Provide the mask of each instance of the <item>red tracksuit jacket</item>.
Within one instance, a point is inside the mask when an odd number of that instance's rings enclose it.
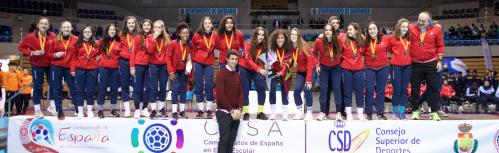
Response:
[[[342,68],[348,70],[354,71],[358,71],[364,69],[364,65],[362,57],[364,55],[365,47],[355,48],[356,44],[352,39],[351,44],[346,45],[344,44],[346,39],[350,39],[347,37],[343,38],[345,39],[341,39],[340,43],[342,44],[341,47],[342,58],[341,65]],[[354,59],[354,53],[351,46],[353,45],[356,51],[356,56]]]
[[[192,43],[188,43],[184,45],[181,44],[179,40],[173,40],[168,47],[168,50],[166,54],[166,61],[168,73],[171,74],[175,73],[177,71],[182,71],[186,69],[186,64],[190,55],[192,49],[194,51]]]
[[[30,63],[35,66],[40,67],[48,67],[51,65],[50,60],[48,53],[54,51],[51,51],[55,42],[56,38],[55,34],[51,32],[47,32],[47,34],[45,40],[45,45],[43,49],[45,50],[45,54],[36,56],[31,56],[31,54],[34,51],[42,49],[40,42],[43,42],[43,39],[40,39],[37,32],[33,32],[29,34],[21,41],[21,42],[18,47],[18,50],[23,53],[24,56],[30,56]]]
[[[130,33],[129,32],[126,36],[120,35],[121,45],[122,46],[121,48],[120,57],[126,59],[130,59],[131,54],[135,44],[134,38],[136,37]]]
[[[236,50],[236,52],[239,56],[239,49],[243,49],[244,51],[244,40],[243,33],[239,31],[234,32],[228,34],[222,33],[217,34],[215,45],[215,48],[219,50],[220,51],[219,58],[219,62],[222,64],[226,64],[227,62],[225,57],[230,48]]]
[[[302,73],[306,73],[306,77],[305,82],[307,83],[311,83],[312,81],[312,72],[315,65],[314,61],[314,57],[310,51],[309,51],[307,56],[303,51],[301,51],[297,50],[299,49],[294,49],[292,53],[292,55],[293,61],[297,63],[297,72]]]
[[[110,68],[117,68],[119,67],[119,63],[120,53],[122,50],[121,41],[117,41],[115,40],[113,45],[113,41],[111,40],[108,45],[108,48],[102,50],[99,46],[100,52],[99,67]],[[103,43],[103,39],[101,39],[100,42],[101,46]],[[108,53],[109,51],[109,55],[108,57]],[[111,48],[110,50],[108,49]]]
[[[450,97],[455,95],[455,91],[452,87],[451,85],[442,85],[442,87],[440,95],[441,97],[445,96]]]
[[[257,60],[257,62],[261,62],[258,64],[255,62],[251,53],[251,44],[249,41],[244,44],[245,47],[243,55],[238,61],[238,65],[248,70],[253,70],[251,71],[259,72],[264,65],[258,58],[260,54],[265,53],[261,48],[257,48],[255,57]]]
[[[78,38],[77,36],[71,35],[66,39],[61,39],[61,43],[56,39],[54,42],[54,48],[50,51],[48,55],[51,60],[51,65],[67,68],[71,68],[71,65],[77,63],[73,60],[75,60],[76,49],[75,45]],[[57,58],[56,58],[54,54],[58,52],[65,52],[64,56]],[[66,46],[68,47],[66,49],[65,45]]]
[[[390,42],[390,47],[389,51],[391,54],[391,58],[390,63],[391,65],[400,66],[406,66],[411,64],[410,51],[410,43],[412,43],[405,38],[397,38],[393,35],[390,36],[388,36],[390,39],[389,44]],[[406,50],[407,48],[407,52]]]
[[[167,50],[169,43],[168,45],[166,41],[163,41],[163,38],[159,38],[159,37],[155,40],[153,37],[153,35],[150,35],[148,41],[149,39],[148,44],[146,48],[146,52],[148,56],[148,62],[151,64],[166,64],[166,60],[165,58]],[[170,40],[169,36],[166,36],[168,40]]]
[[[95,45],[91,45],[91,43],[86,42],[81,45],[81,46],[76,48],[76,53],[75,57],[76,59],[75,61],[76,63],[72,65],[70,72],[75,72],[76,68],[84,69],[88,70],[97,69],[98,63],[99,58],[106,58],[100,56],[100,51],[99,46],[100,48],[99,42],[95,42],[97,43]],[[86,49],[88,49],[89,53],[88,54]]]
[[[313,59],[319,58],[319,63],[326,66],[332,67],[337,65],[340,64],[341,60],[341,56],[337,55],[334,55],[334,48],[333,44],[327,44],[330,46],[327,48],[331,48],[333,50],[330,50],[333,54],[333,56],[332,54],[334,60],[331,60],[331,56],[329,53],[329,49],[327,52],[325,49],[323,45],[323,38],[318,38],[315,42],[314,48],[313,50],[313,54],[316,58]],[[340,42],[340,47],[338,48],[341,48],[341,44]]]
[[[436,60],[438,55],[443,56],[445,52],[444,42],[443,42],[441,29],[435,26],[431,26],[427,27],[426,33],[423,42],[420,36],[422,36],[420,27],[415,24],[411,24],[409,27],[409,30],[411,38],[410,41],[411,41],[410,48],[411,52],[411,57],[412,61],[422,63],[430,62]],[[421,46],[421,41],[424,43]]]
[[[148,56],[146,52],[146,49],[148,45],[149,47],[149,43],[148,43],[151,36],[149,35],[144,37],[144,38],[141,44],[141,40],[142,36],[140,35],[138,35],[134,37],[134,44],[135,44],[130,55],[130,61],[129,63],[130,67],[135,67],[135,65],[141,65],[143,66],[148,64]]]
[[[377,69],[381,68],[388,65],[388,60],[387,53],[390,48],[390,38],[385,35],[381,37],[381,40],[377,40],[377,41],[376,45],[371,44],[367,46],[366,47],[364,62],[367,67]],[[374,57],[372,56],[373,54],[372,50],[374,47]]]
[[[194,48],[192,51],[192,60],[195,62],[200,63],[204,65],[213,65],[215,60],[214,56],[215,44],[215,40],[217,36],[216,32],[212,32],[211,35],[198,34],[198,33],[194,34],[194,35],[191,42],[194,46]]]

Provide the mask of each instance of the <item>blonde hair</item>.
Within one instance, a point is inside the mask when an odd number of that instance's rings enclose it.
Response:
[[[160,24],[162,27],[162,36],[163,42],[166,44],[164,45],[168,45],[170,42],[169,36],[167,32],[166,33],[167,29],[166,28],[163,20],[158,20],[154,21],[153,25],[153,29],[155,24]]]

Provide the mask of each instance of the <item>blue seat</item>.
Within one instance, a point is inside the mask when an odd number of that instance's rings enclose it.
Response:
[[[472,45],[472,41],[470,40],[463,40],[461,41],[464,46],[468,46]]]
[[[473,44],[472,42],[473,46],[480,46],[481,45],[481,41],[479,40],[473,40]]]

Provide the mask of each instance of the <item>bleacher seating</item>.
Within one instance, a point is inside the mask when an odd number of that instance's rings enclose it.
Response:
[[[123,17],[119,16],[116,15],[115,11],[109,10],[102,10],[84,9],[78,9],[78,17],[81,18],[96,19],[113,20],[123,20]]]
[[[449,32],[444,32],[444,37],[445,45],[448,46],[481,46],[481,43],[479,39],[471,40],[466,40],[462,34],[460,35],[450,35]],[[495,38],[496,39],[487,39],[488,44],[491,45],[499,45],[499,34],[497,34]]]
[[[63,14],[63,3],[53,2],[49,2],[33,0],[0,0],[0,12],[14,13],[23,14],[39,15],[52,16],[62,16]]]
[[[442,15],[437,16],[433,16],[433,19],[439,20],[452,19],[470,18],[478,17],[478,8],[468,8],[466,9],[456,9],[444,10],[442,11]]]

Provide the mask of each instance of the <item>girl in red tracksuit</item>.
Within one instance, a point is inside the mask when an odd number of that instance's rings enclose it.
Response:
[[[49,19],[46,17],[41,17],[37,22],[37,30],[34,32],[27,35],[21,42],[18,47],[18,50],[25,56],[29,56],[32,70],[33,78],[33,101],[35,113],[35,117],[39,118],[43,118],[43,115],[41,111],[40,104],[43,93],[44,73],[46,78],[50,78],[50,59],[48,53],[53,49],[53,45],[56,39],[55,34],[49,31],[50,24],[49,23]],[[49,81],[49,86],[51,84]]]
[[[288,35],[286,30],[282,29],[277,29],[270,35],[270,50],[267,54],[267,63],[271,63],[272,73],[271,85],[270,90],[270,94],[271,114],[269,118],[270,120],[274,120],[276,117],[276,88],[280,86],[281,92],[281,98],[283,106],[283,116],[282,120],[288,120],[287,108],[288,102],[288,93],[290,85],[291,76],[288,71],[292,63],[292,51],[290,39]]]
[[[392,102],[394,118],[403,120],[406,119],[405,113],[405,109],[408,99],[408,89],[409,83],[411,76],[411,69],[410,46],[410,38],[408,30],[409,28],[409,20],[402,18],[404,19],[399,19],[395,27],[395,31],[393,36],[391,36],[390,43],[391,49],[389,49],[391,56],[390,65],[391,63],[391,69],[390,73],[392,81],[393,87],[393,93]]]
[[[184,23],[180,23],[177,27],[177,31],[180,38],[177,40],[173,41],[169,47],[166,57],[167,68],[168,70],[169,78],[172,82],[172,117],[177,120],[179,117],[186,119],[187,117],[185,112],[186,94],[186,88],[188,81],[188,76],[193,68],[186,65],[192,65],[190,57],[190,53],[193,48],[192,42],[189,42],[189,26]],[[180,113],[177,113],[177,106],[180,101]]]
[[[97,99],[98,107],[98,118],[104,118],[103,107],[108,86],[110,88],[111,110],[111,115],[114,117],[119,117],[116,107],[118,93],[118,89],[119,83],[117,78],[119,78],[119,61],[120,53],[122,49],[120,37],[117,36],[117,28],[115,24],[111,24],[106,27],[104,37],[100,41],[100,56],[98,72],[99,72],[98,83],[98,101]]]
[[[162,109],[165,105],[166,98],[167,72],[167,66],[165,60],[166,56],[167,48],[170,43],[170,37],[167,32],[164,22],[161,20],[156,20],[153,24],[153,32],[152,39],[149,40],[149,45],[145,48],[149,58],[149,74],[150,80],[149,84],[151,92],[149,96],[149,100],[151,105],[151,111],[150,118],[155,118],[157,114],[157,105],[159,102],[160,110],[163,110],[162,115],[167,113]]]
[[[74,60],[75,58],[76,49],[75,45],[78,37],[71,34],[72,28],[71,22],[67,21],[62,21],[60,30],[61,29],[54,44],[54,49],[49,52],[49,56],[51,59],[51,73],[52,77],[50,79],[52,83],[52,90],[56,107],[56,111],[58,112],[58,119],[63,120],[65,116],[62,109],[62,96],[63,86],[62,82],[65,80],[70,92],[72,102],[75,107],[76,112],[77,110],[76,95],[75,78],[71,74],[70,69],[72,64],[76,64]]]
[[[295,120],[302,120],[300,119],[310,120],[313,118],[312,113],[312,90],[311,92],[312,84],[312,72],[316,62],[313,57],[310,48],[304,40],[299,29],[293,28],[290,33],[290,38],[292,45],[292,59],[293,63],[296,67],[296,74],[294,92],[294,100],[298,110],[297,114],[294,117]],[[303,115],[304,115],[302,98],[301,94],[303,90],[304,91],[306,103],[306,115],[304,118]]]
[[[197,104],[199,109],[197,118],[203,118],[204,111],[206,111],[206,118],[209,119],[213,118],[212,111],[212,104],[214,100],[213,92],[214,88],[214,70],[213,66],[215,59],[214,54],[215,44],[215,40],[218,34],[214,31],[213,24],[213,20],[209,17],[204,17],[201,21],[198,28],[196,32],[192,38],[192,43],[194,47],[191,55],[193,62],[195,85],[195,91]],[[206,101],[206,110],[204,105]]]
[[[364,69],[365,68],[362,57],[365,51],[365,43],[361,33],[361,27],[357,23],[353,22],[347,26],[347,36],[342,39],[341,43],[341,47],[342,59],[341,64],[343,80],[343,88],[345,108],[347,116],[347,120],[353,120],[352,111],[352,93],[354,90],[355,94],[357,108],[357,112],[359,120],[366,120],[363,115],[364,107],[364,94],[363,96],[365,76]]]
[[[449,111],[450,103],[450,101],[455,101],[457,102],[459,107],[461,108],[462,106],[462,101],[463,103],[462,97],[460,97],[456,96],[456,93],[452,86],[448,83],[448,80],[444,80],[443,83],[440,95],[441,96],[444,102],[444,104],[441,104],[447,107],[444,107],[446,111]]]
[[[225,58],[224,58],[229,50],[236,50],[236,53],[240,54],[240,50],[244,50],[244,40],[243,33],[237,30],[234,18],[232,15],[226,15],[221,19],[217,35],[215,44],[215,48],[219,50],[220,51],[219,58],[219,67],[220,69],[224,68],[227,62]]]
[[[141,116],[148,117],[150,116],[147,110],[147,104],[149,92],[149,87],[148,89],[147,82],[149,81],[148,72],[148,55],[146,52],[146,48],[148,48],[150,39],[152,39],[151,31],[152,25],[152,21],[148,19],[144,19],[141,24],[142,26],[142,30],[134,39],[134,44],[132,51],[130,55],[130,73],[134,76],[133,87],[133,91],[134,103],[135,109],[134,118],[140,118]]]
[[[87,106],[87,112],[88,118],[94,118],[93,112],[94,96],[96,88],[97,82],[98,73],[97,68],[99,59],[104,57],[100,57],[99,49],[99,45],[96,41],[94,36],[95,32],[93,27],[87,25],[83,27],[81,31],[78,39],[76,43],[76,47],[75,64],[72,65],[71,69],[71,73],[75,75],[75,78],[77,94],[78,111],[77,118],[83,118],[83,107],[84,97],[86,98]]]
[[[124,107],[125,111],[124,113],[124,117],[130,117],[130,104],[129,106],[130,94],[129,89],[131,84],[132,76],[130,73],[130,58],[134,45],[134,37],[140,32],[140,27],[136,17],[132,16],[128,16],[124,18],[124,24],[125,28],[123,28],[120,35],[121,45],[121,49],[119,61],[119,67],[121,94],[120,96],[123,102]]]
[[[365,96],[367,119],[372,121],[373,108],[373,104],[376,108],[377,114],[377,118],[380,120],[387,120],[387,118],[384,114],[385,88],[387,82],[389,71],[388,60],[387,53],[390,48],[390,38],[382,34],[378,26],[375,22],[370,22],[368,25],[368,29],[367,42],[365,54],[365,63],[366,67],[365,73],[366,77]]]
[[[269,118],[263,113],[263,107],[265,102],[266,96],[266,77],[269,72],[265,69],[265,65],[262,60],[266,60],[266,55],[268,48],[268,35],[266,30],[262,27],[257,27],[254,31],[252,35],[251,40],[245,44],[245,48],[244,53],[239,59],[239,67],[243,90],[243,120],[249,120],[249,92],[252,79],[255,84],[256,88],[258,103],[257,119],[266,120]],[[262,58],[259,57],[262,56]]]
[[[341,43],[338,39],[346,37],[337,33],[332,24],[328,24],[324,26],[323,33],[323,37],[316,40],[313,53],[314,59],[318,59],[318,62],[315,64],[316,70],[320,78],[320,95],[319,99],[320,103],[320,109],[321,113],[316,117],[316,120],[323,120],[328,118],[329,112],[329,104],[330,90],[331,88],[334,94],[335,103],[337,110],[336,120],[342,120],[340,108],[341,108],[343,95],[342,94],[342,69],[340,65],[341,59]]]

